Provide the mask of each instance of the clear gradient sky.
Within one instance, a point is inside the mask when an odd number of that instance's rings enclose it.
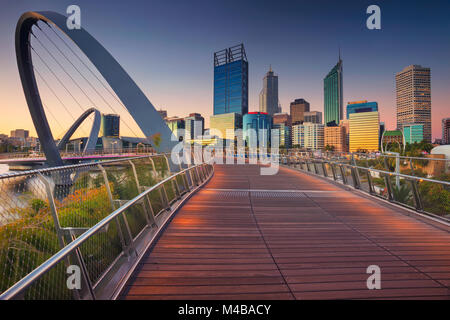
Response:
[[[367,1],[363,0],[345,1],[328,0],[302,1],[262,1],[244,0],[212,1],[182,0],[149,1],[25,0],[1,0],[0,21],[0,133],[7,133],[14,128],[26,128],[35,134],[18,75],[14,47],[14,29],[17,21],[22,12],[50,10],[65,13],[68,4],[78,4],[81,8],[82,26],[101,42],[127,71],[157,108],[167,109],[169,116],[184,116],[192,112],[200,112],[208,122],[212,113],[213,89],[213,52],[244,42],[249,62],[249,106],[252,111],[258,110],[258,96],[262,86],[262,79],[270,64],[279,78],[279,98],[284,111],[289,111],[289,103],[296,98],[304,98],[310,102],[312,110],[323,111],[323,78],[336,63],[340,46],[344,66],[344,102],[359,100],[378,101],[381,118],[390,130],[395,128],[395,74],[411,63],[431,68],[432,80],[432,104],[433,138],[441,138],[441,118],[450,116],[450,7],[450,1]],[[367,30],[365,9],[371,4],[377,4],[381,7],[382,30]],[[64,111],[53,105],[55,116],[64,119]],[[64,127],[69,126],[70,120],[62,122]],[[127,134],[127,128],[122,127],[122,134]],[[55,126],[55,137],[60,130]]]

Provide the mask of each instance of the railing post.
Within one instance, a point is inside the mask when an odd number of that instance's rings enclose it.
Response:
[[[147,214],[144,214],[144,218],[146,219],[147,225],[151,226],[155,224],[156,224],[154,217],[154,214],[150,203],[149,204],[148,202],[149,208],[149,210],[146,206],[144,201],[143,200],[142,205],[145,213]],[[130,160],[128,160],[132,168],[138,193],[142,193],[142,188],[141,188],[136,170],[134,163]],[[150,201],[148,197],[146,197],[147,201],[150,202]]]
[[[330,166],[331,167],[334,181],[337,181],[337,177],[334,165],[332,162],[329,162]]]
[[[390,173],[389,174],[385,174],[385,182],[388,193],[388,198],[390,201],[394,200],[394,199],[391,182],[390,179]],[[384,162],[386,171],[389,172],[390,172],[389,167],[386,157],[383,158]]]
[[[347,184],[347,178],[342,164],[339,164],[339,166],[341,173],[342,180],[345,185]]]
[[[107,192],[111,207],[112,211],[116,210],[117,209],[115,205],[114,201],[110,187],[109,182],[106,171],[103,166],[99,164],[98,167],[101,171],[103,176]],[[125,238],[123,234],[121,224],[119,219],[117,217],[116,221],[121,242],[124,253],[128,256],[130,255],[129,248],[125,240]],[[131,230],[130,229],[124,213],[122,213],[122,219],[123,219],[129,242],[130,246],[133,242],[133,238],[131,234]]]

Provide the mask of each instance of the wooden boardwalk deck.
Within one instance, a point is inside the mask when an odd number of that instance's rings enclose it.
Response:
[[[408,216],[406,211],[342,188],[321,179],[283,167],[275,176],[261,176],[257,165],[217,165],[215,175],[207,185],[189,200],[176,215],[153,248],[145,256],[121,295],[122,299],[377,299],[450,299],[450,234],[448,228],[430,223],[414,215]],[[378,265],[381,269],[381,290],[368,290],[366,286],[367,275],[366,268],[370,265]]]

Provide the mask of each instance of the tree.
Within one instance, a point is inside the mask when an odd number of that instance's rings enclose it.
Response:
[[[335,146],[333,146],[335,145],[331,146],[327,144],[325,147],[325,151],[335,151]]]

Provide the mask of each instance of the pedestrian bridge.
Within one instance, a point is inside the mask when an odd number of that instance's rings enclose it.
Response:
[[[260,175],[261,164],[200,165],[180,170],[176,178],[166,178],[151,188],[139,186],[144,192],[127,201],[113,199],[120,207],[89,229],[61,228],[61,232],[71,235],[71,240],[60,251],[13,285],[0,296],[4,299],[21,298],[143,299],[422,299],[450,299],[450,225],[445,223],[355,189],[292,167],[282,165],[276,175]],[[66,284],[67,273],[60,267],[79,263],[83,275],[82,288],[67,295],[67,288],[50,290],[43,282]],[[154,207],[141,232],[132,218],[136,213],[130,211],[134,203],[146,206],[145,198],[154,203],[153,191],[159,191],[163,201],[160,213]],[[125,232],[121,251],[119,242],[115,255],[110,247],[112,224],[117,222]],[[368,290],[368,266],[378,266],[381,275],[380,289]],[[171,182],[175,186],[173,202],[166,189]],[[138,185],[140,172],[136,162],[133,166]],[[102,252],[94,262],[97,245]],[[109,179],[105,185],[113,185]],[[108,166],[103,166],[108,175]]]

